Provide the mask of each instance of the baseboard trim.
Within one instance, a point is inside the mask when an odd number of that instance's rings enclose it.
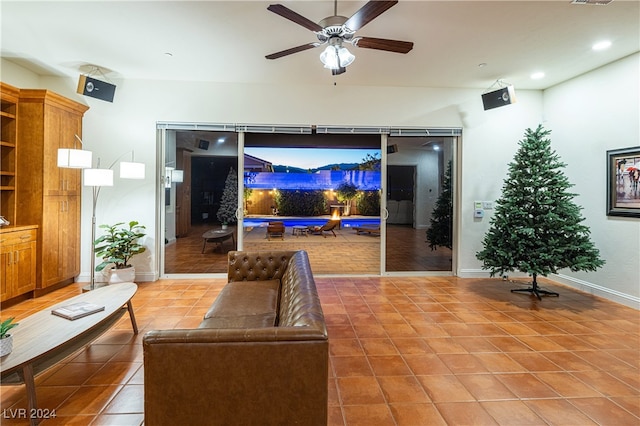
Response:
[[[136,272],[135,278],[135,282],[153,282],[159,280],[159,275],[153,272],[146,272],[142,273]],[[87,273],[82,273],[75,278],[75,282],[84,282],[89,283],[91,279],[90,275]],[[102,283],[107,282],[107,277],[100,273],[96,273],[95,278],[96,283]]]
[[[640,310],[640,298],[620,292],[592,283],[562,274],[551,274],[549,278],[559,283],[592,295],[604,298],[638,310]]]
[[[545,278],[558,283],[592,295],[606,299],[635,309],[640,311],[640,298],[620,292],[592,283],[562,274],[552,274]],[[489,271],[481,269],[459,269],[457,276],[464,278],[491,278]],[[511,272],[507,274],[509,278],[526,278],[530,275],[519,272]],[[501,278],[497,276],[492,278]]]

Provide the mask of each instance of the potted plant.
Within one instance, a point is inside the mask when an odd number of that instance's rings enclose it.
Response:
[[[11,329],[20,324],[13,322],[15,318],[11,317],[0,323],[0,357],[7,355],[11,353],[13,344],[13,339],[12,335],[8,334]]]
[[[94,241],[95,255],[103,260],[95,267],[95,271],[99,272],[110,266],[108,283],[128,282],[133,282],[135,278],[135,268],[130,264],[130,260],[134,255],[143,253],[147,248],[139,243],[138,239],[145,236],[145,226],[141,225],[136,221],[130,221],[126,227],[124,222],[120,222],[113,225],[100,225],[100,228],[104,229],[106,233]]]

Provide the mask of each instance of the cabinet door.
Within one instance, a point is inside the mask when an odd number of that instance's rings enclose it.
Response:
[[[44,212],[41,236],[42,244],[41,286],[46,287],[77,276],[80,269],[79,249],[80,197],[74,196],[47,196],[44,202]]]
[[[46,142],[43,147],[44,151],[44,182],[46,195],[80,195],[80,170],[76,169],[62,168],[57,167],[57,154],[59,148],[70,148],[81,149],[82,146],[75,136],[81,134],[81,117],[66,111],[51,106],[47,106],[45,112],[45,133],[44,138]]]
[[[60,217],[59,224],[60,240],[59,238],[61,258],[60,260],[61,270],[61,276],[63,280],[76,277],[80,272],[80,258],[79,254],[80,240],[80,196],[64,197],[65,204],[65,208]]]
[[[48,196],[44,198],[43,220],[41,232],[42,246],[42,263],[39,265],[41,277],[41,287],[46,287],[62,281],[62,271],[60,247],[62,242],[60,230],[60,219],[66,208],[66,197],[60,196]]]
[[[36,262],[37,258],[36,249],[36,229],[29,229],[25,230],[18,230],[0,234],[0,300],[4,301],[14,297],[34,290],[36,283]]]
[[[4,301],[11,297],[10,290],[12,286],[12,264],[11,259],[13,246],[1,245],[0,250],[0,300]]]
[[[36,241],[24,243],[15,245],[13,253],[14,259],[13,265],[15,273],[14,296],[29,292],[35,289],[36,281]]]

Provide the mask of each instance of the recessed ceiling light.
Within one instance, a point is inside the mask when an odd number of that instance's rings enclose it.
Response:
[[[217,139],[217,143],[223,143],[225,140],[225,138],[223,137],[221,137]]]
[[[538,80],[543,78],[545,77],[545,73],[543,72],[535,72],[530,75],[530,78],[534,80]]]
[[[592,47],[592,49],[597,51],[606,49],[610,47],[612,43],[610,41],[606,40],[594,44]]]
[[[172,57],[174,55],[170,52],[165,52],[164,55],[168,57]]]
[[[487,63],[479,63],[478,66],[479,68],[483,68],[487,66]]]

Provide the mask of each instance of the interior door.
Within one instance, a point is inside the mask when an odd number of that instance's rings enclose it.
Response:
[[[455,137],[416,136],[408,137],[388,136],[387,141],[386,187],[385,272],[445,271],[450,273],[453,269],[453,207],[452,203],[453,183],[451,172]]]
[[[227,252],[238,248],[238,226],[236,220],[229,221],[223,231],[223,221],[229,216],[222,213],[228,212],[234,220],[238,203],[238,138],[236,132],[216,131],[214,126],[208,131],[206,125],[199,124],[196,129],[166,129],[160,138],[164,153],[161,161],[165,163],[163,182],[164,209],[161,209],[165,243],[161,252],[162,260],[161,276],[222,273],[227,272]]]
[[[191,228],[191,151],[183,148],[176,149],[176,159],[177,169],[183,171],[182,176],[182,182],[176,182],[176,206],[175,210],[176,218],[176,238],[188,236]]]

